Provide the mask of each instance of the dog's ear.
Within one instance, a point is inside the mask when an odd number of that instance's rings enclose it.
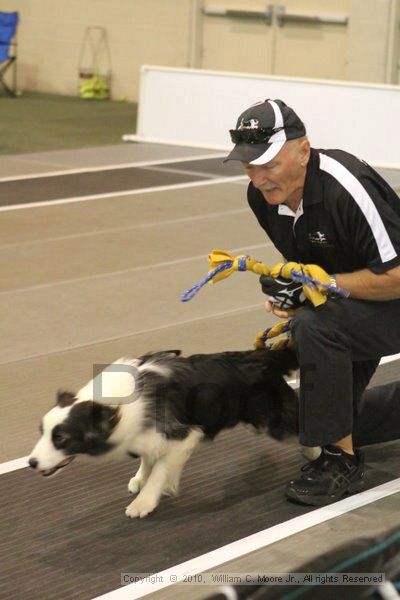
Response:
[[[88,415],[89,421],[87,429],[84,435],[84,439],[89,448],[94,452],[103,448],[108,438],[119,420],[120,416],[118,408],[108,406],[95,402],[90,402],[90,414]]]
[[[88,447],[90,449],[94,448],[99,442],[101,438],[101,437],[98,432],[92,430],[90,431],[85,432],[84,437],[84,441],[85,443]]]
[[[93,456],[106,452],[112,448],[112,444],[108,440],[115,426],[118,422],[120,417],[118,408],[113,408],[109,406],[105,406],[96,402],[91,402],[92,406],[90,421],[83,437],[85,446],[85,451],[89,454]]]
[[[57,391],[56,400],[56,405],[60,406],[62,408],[69,406],[70,406],[75,402],[76,398],[75,394],[72,393],[67,391],[59,390]]]

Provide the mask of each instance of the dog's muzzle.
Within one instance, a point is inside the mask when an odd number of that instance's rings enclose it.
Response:
[[[50,469],[42,470],[39,471],[42,476],[50,476],[57,472],[60,469],[68,465],[75,457],[76,456],[68,456],[64,459],[54,467]],[[38,465],[38,460],[34,458],[30,458],[28,462],[29,462],[29,466],[33,469],[37,469]]]

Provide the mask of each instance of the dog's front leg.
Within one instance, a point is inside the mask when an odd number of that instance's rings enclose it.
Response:
[[[140,466],[134,477],[131,478],[128,484],[128,489],[130,493],[135,494],[139,492],[143,488],[147,481],[150,475],[154,462],[150,460],[148,456],[142,456]]]
[[[157,460],[153,466],[146,482],[143,486],[139,494],[134,501],[129,504],[125,512],[126,516],[132,518],[138,517],[142,518],[146,516],[155,509],[158,504],[166,483],[168,475],[168,455],[165,455]]]
[[[154,510],[158,504],[163,493],[176,493],[178,486],[181,473],[184,465],[203,435],[201,431],[192,431],[185,440],[170,442],[167,452],[154,463],[147,481],[134,501],[126,508],[126,515],[132,518],[145,516]]]

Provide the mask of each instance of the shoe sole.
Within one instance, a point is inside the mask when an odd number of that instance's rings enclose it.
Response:
[[[342,491],[337,491],[336,493],[329,496],[305,496],[299,495],[294,492],[290,491],[285,493],[287,499],[294,502],[301,504],[315,506],[322,506],[330,504],[337,501],[341,499],[345,496],[354,494],[363,490],[365,486],[365,482],[361,481],[351,485],[346,489]]]

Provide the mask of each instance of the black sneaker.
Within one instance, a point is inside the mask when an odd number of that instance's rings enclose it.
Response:
[[[309,505],[320,506],[328,504],[338,500],[347,494],[351,494],[360,491],[364,486],[364,455],[357,449],[354,456],[346,453],[337,446],[328,445],[323,447],[321,455],[315,460],[304,465],[301,469],[302,473],[298,479],[291,480],[286,487],[285,494],[289,500]]]

